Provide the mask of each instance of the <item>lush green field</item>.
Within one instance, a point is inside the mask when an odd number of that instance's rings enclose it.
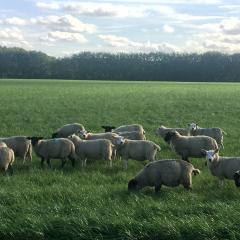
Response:
[[[146,163],[130,161],[128,171],[123,170],[120,160],[115,161],[112,169],[107,168],[103,161],[88,164],[83,171],[78,164],[74,170],[69,162],[63,170],[59,170],[60,161],[52,159],[53,169],[41,169],[39,160],[34,156],[33,162],[23,165],[21,160],[17,159],[14,166],[14,173],[12,177],[0,176],[0,239],[175,239],[240,239],[239,221],[240,217],[240,193],[232,181],[226,181],[224,188],[218,188],[217,179],[210,175],[201,158],[193,160],[194,165],[202,170],[202,174],[193,178],[193,192],[187,192],[183,187],[173,188],[163,187],[160,194],[155,195],[153,189],[148,188],[138,193],[128,193],[127,188],[128,180],[136,174]],[[18,80],[0,80],[0,136],[21,135],[33,135],[49,137],[54,130],[67,123],[78,122],[83,124],[89,131],[101,131],[100,125],[110,123],[116,125],[131,123],[142,123],[147,133],[147,138],[157,142],[163,148],[157,158],[180,158],[172,153],[167,145],[154,134],[156,129],[160,125],[184,127],[188,122],[196,122],[201,126],[217,126],[222,128],[226,131],[224,155],[240,155],[239,127],[240,123],[240,84],[206,84],[134,82],[105,82]]]

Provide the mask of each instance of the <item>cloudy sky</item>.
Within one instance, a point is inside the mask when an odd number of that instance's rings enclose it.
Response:
[[[217,51],[228,53],[240,52],[240,0],[122,0],[117,1],[111,0],[102,1],[96,0],[67,1],[25,0],[0,0],[0,45],[21,47],[30,50],[35,50],[42,51],[53,56],[64,56],[83,51],[134,52],[149,52],[153,51],[174,52],[194,52]]]

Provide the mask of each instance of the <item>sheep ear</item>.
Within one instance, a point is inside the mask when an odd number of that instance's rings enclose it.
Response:
[[[218,153],[219,151],[218,147],[217,149],[215,149],[214,153]]]
[[[206,150],[202,149],[201,148],[201,152],[203,156],[206,156]]]

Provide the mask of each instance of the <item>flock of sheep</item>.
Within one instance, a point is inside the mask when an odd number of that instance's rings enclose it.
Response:
[[[188,124],[186,128],[167,128],[162,126],[157,129],[156,134],[164,139],[170,146],[172,150],[181,156],[182,160],[170,159],[160,160],[156,160],[157,151],[161,150],[160,146],[153,142],[146,139],[144,130],[142,126],[138,124],[126,125],[116,128],[112,126],[101,126],[106,131],[103,133],[93,133],[87,132],[82,124],[76,123],[65,125],[52,134],[52,139],[45,139],[42,137],[31,137],[19,136],[4,138],[0,138],[0,169],[13,175],[13,165],[15,157],[20,157],[24,161],[27,159],[32,160],[32,147],[37,156],[41,159],[41,166],[46,161],[49,167],[51,167],[50,159],[61,159],[62,168],[69,159],[74,167],[76,160],[81,162],[83,168],[88,159],[103,159],[109,162],[110,167],[112,167],[112,160],[118,156],[122,158],[125,167],[127,170],[129,158],[140,161],[147,160],[151,161],[133,178],[128,182],[128,190],[136,190],[141,189],[146,186],[154,186],[157,193],[163,185],[174,187],[181,184],[187,189],[192,189],[192,174],[199,174],[200,170],[195,168],[189,161],[190,157],[200,158],[206,157],[207,165],[212,175],[218,177],[222,185],[225,178],[230,179],[234,179],[237,187],[240,187],[240,157],[225,157],[219,156],[219,147],[224,148],[223,143],[223,131],[219,128],[201,128],[195,123]]]

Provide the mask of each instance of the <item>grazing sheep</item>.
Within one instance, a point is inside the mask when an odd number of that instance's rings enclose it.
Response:
[[[170,187],[175,187],[181,184],[188,190],[192,190],[192,172],[195,175],[200,173],[201,170],[195,169],[193,165],[185,161],[181,160],[160,160],[153,162],[146,165],[134,178],[129,181],[128,186],[128,190],[138,190],[143,188],[147,186],[155,186],[155,192],[159,192],[163,184]]]
[[[110,165],[111,168],[112,166],[112,154],[114,145],[112,144],[110,140],[106,139],[98,139],[89,141],[87,140],[83,140],[76,135],[74,134],[68,137],[74,144],[75,146],[75,151],[77,155],[81,161],[83,167],[86,163],[86,159],[103,159],[109,161]]]
[[[209,136],[215,139],[218,144],[224,149],[223,140],[223,134],[227,135],[226,134],[221,128],[203,128],[199,127],[196,123],[190,123],[192,124],[188,124],[188,128],[190,133],[190,135],[194,136],[201,135]]]
[[[7,147],[3,147],[5,146],[1,147],[0,148],[0,170],[4,172],[5,174],[8,170],[11,176],[13,173],[12,165],[15,159],[14,155],[14,151],[11,149]]]
[[[73,123],[71,124],[67,124],[60,128],[54,133],[52,134],[52,138],[66,138],[71,135],[78,132],[78,131],[82,131],[85,130],[84,126],[81,124],[77,123]]]
[[[145,160],[154,161],[155,159],[156,154],[159,149],[160,152],[161,148],[158,145],[151,141],[143,140],[131,140],[125,139],[122,137],[118,137],[115,142],[117,149],[118,154],[122,157],[125,163],[125,167],[127,170],[128,164],[128,159],[132,159],[141,161]]]
[[[223,186],[224,182],[224,178],[234,180],[236,172],[240,169],[240,157],[227,157],[219,156],[219,154],[218,149],[212,150],[214,149],[208,150],[203,149],[202,151],[206,157],[208,167],[213,176],[214,176],[218,177],[219,181],[219,185]]]
[[[214,149],[214,150],[218,149],[218,147],[217,142],[213,138],[206,136],[183,136],[178,133],[179,132],[173,131],[175,132],[169,132],[166,134],[165,141],[170,143],[171,149],[183,158],[181,159],[188,161],[188,158],[191,157],[199,158],[203,157],[202,149],[211,150],[209,149]]]
[[[41,165],[43,166],[45,160],[46,160],[49,167],[51,167],[50,161],[51,157],[53,159],[61,159],[62,161],[62,168],[63,168],[68,158],[69,159],[70,159],[74,168],[75,158],[76,160],[75,147],[73,143],[73,142],[68,139],[64,138],[46,139],[43,140],[43,137],[29,137],[28,139],[32,141],[33,148],[37,156],[41,158]]]
[[[28,159],[31,161],[32,161],[32,148],[31,141],[28,140],[27,137],[23,136],[12,136],[14,137],[0,138],[1,143],[2,142],[3,142],[10,148],[14,151],[15,157],[19,157],[23,159],[23,164],[27,158]]]
[[[164,139],[165,138],[167,133],[169,132],[176,131],[182,135],[183,136],[188,136],[189,134],[189,133],[188,129],[182,128],[168,128],[162,125],[162,126],[159,127],[156,131],[156,135],[159,136]]]
[[[240,171],[238,171],[240,170],[236,171],[234,175],[234,179],[236,187],[240,187]]]
[[[104,126],[100,126],[106,131],[104,132],[113,132],[111,131],[117,127],[114,126],[106,125],[102,125]]]
[[[145,132],[142,125],[138,124],[132,124],[130,125],[123,125],[116,128],[115,128],[113,132],[115,133],[124,132],[137,131],[143,134],[145,134]]]
[[[140,132],[136,131],[132,131],[130,132],[119,132],[118,135],[124,137],[125,139],[134,140],[146,140],[146,139],[145,135]]]

